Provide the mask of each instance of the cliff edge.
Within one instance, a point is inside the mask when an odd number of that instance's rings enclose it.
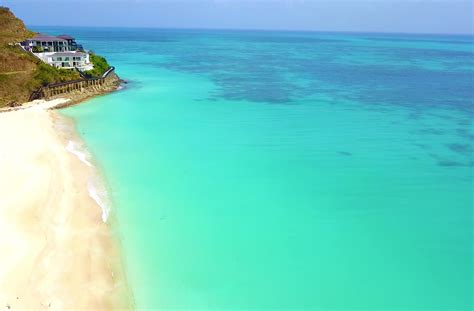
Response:
[[[0,7],[0,108],[7,106],[13,107],[27,101],[33,92],[43,86],[56,83],[77,80],[81,79],[81,75],[76,70],[57,68],[43,62],[32,53],[24,50],[19,43],[35,36],[35,33],[27,29],[23,21],[19,19],[6,7]],[[109,66],[104,58],[96,55],[92,55],[92,60],[96,68],[85,75],[89,78],[100,75]]]

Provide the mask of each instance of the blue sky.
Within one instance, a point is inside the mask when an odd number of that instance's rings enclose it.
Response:
[[[398,32],[407,33],[473,33],[473,0],[0,0],[0,4],[8,6],[29,25],[114,26],[137,27],[251,29],[342,31]]]

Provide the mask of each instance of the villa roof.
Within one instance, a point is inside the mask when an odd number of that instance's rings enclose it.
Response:
[[[61,38],[67,40],[74,40],[75,38],[69,35],[63,34],[61,35],[56,36],[59,38]]]
[[[36,41],[67,41],[64,39],[59,37],[47,35],[39,33],[29,40]]]

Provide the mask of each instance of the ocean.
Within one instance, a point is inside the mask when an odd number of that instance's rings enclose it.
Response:
[[[138,310],[473,310],[473,172],[474,38],[470,36],[414,35],[392,34],[95,28],[31,27],[50,34],[69,33],[84,46],[106,57],[128,83],[119,91],[61,111],[72,119],[107,182],[115,228],[121,240],[127,273]]]

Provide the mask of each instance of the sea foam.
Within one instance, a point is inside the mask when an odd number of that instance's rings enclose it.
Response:
[[[107,192],[104,187],[100,183],[95,181],[91,178],[88,183],[88,191],[90,196],[100,207],[102,211],[102,219],[105,224],[107,222],[110,211],[110,209],[107,203],[108,197]]]
[[[89,196],[98,204],[102,211],[102,219],[104,223],[107,222],[110,211],[110,208],[108,204],[108,196],[107,191],[104,186],[100,181],[98,177],[90,177],[87,185]],[[94,167],[88,159],[88,155],[80,145],[79,143],[69,140],[67,145],[66,150],[75,155],[81,162],[85,163],[88,167]]]
[[[79,159],[80,160],[87,165],[87,166],[92,167],[92,165],[87,159],[85,152],[83,152],[76,147],[76,143],[70,140],[68,143],[67,147],[66,145],[66,150],[77,156]]]

